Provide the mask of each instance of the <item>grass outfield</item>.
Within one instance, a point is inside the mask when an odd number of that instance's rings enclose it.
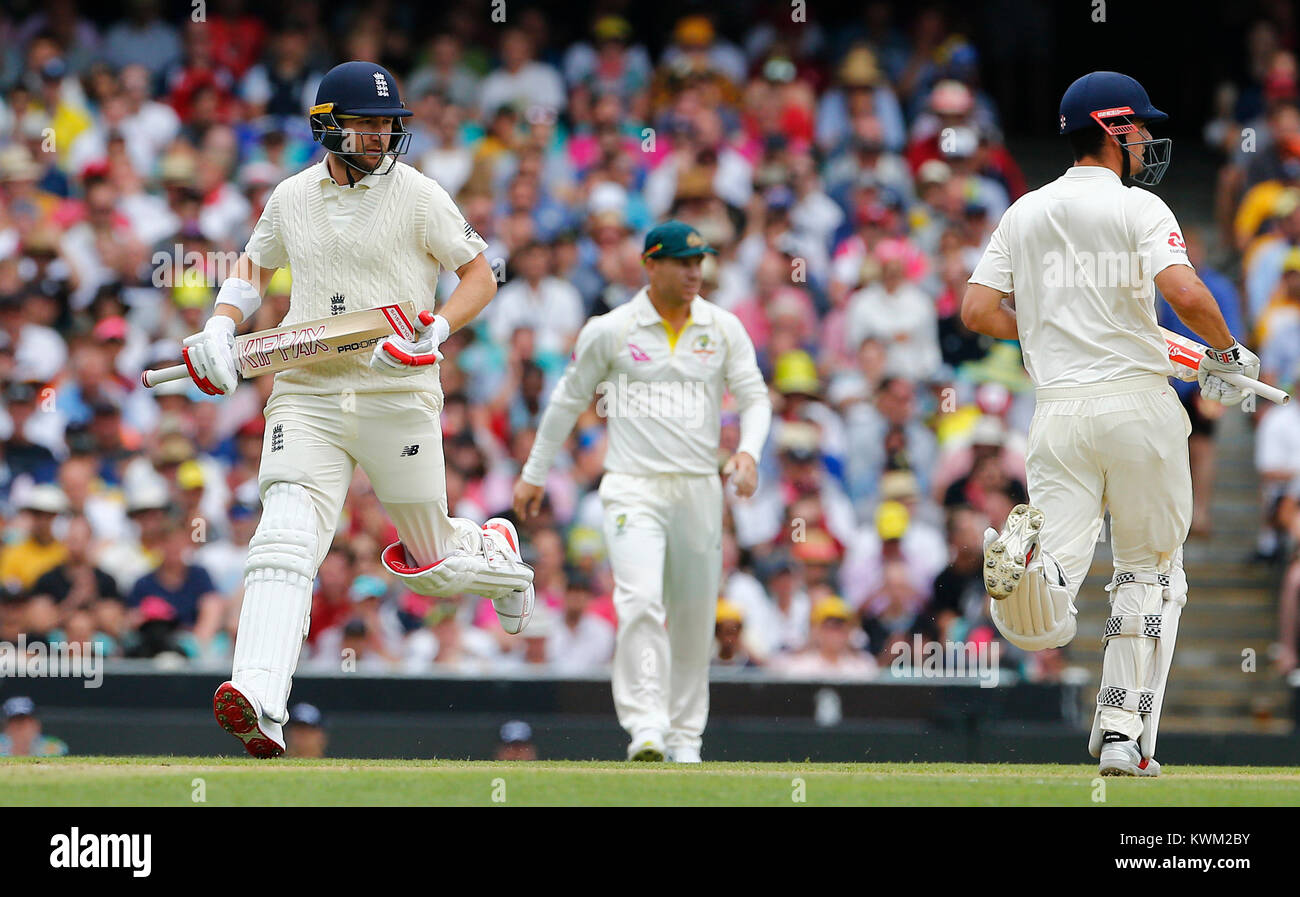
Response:
[[[1277,767],[1183,767],[1170,770],[1158,779],[1097,778],[1094,765],[705,763],[695,767],[599,762],[502,763],[498,762],[348,760],[256,760],[188,757],[50,758],[19,758],[0,761],[0,806],[103,805],[115,806],[192,805],[427,805],[450,806],[532,805],[819,806],[846,805],[966,805],[1253,806],[1300,806],[1300,769]]]

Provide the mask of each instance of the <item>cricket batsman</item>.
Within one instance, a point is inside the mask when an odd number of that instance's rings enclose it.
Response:
[[[1021,343],[1025,365],[1036,387],[1037,404],[1029,434],[1027,474],[1030,503],[1013,508],[1001,533],[988,529],[985,535],[985,581],[993,620],[1005,638],[1027,651],[1065,646],[1076,633],[1074,599],[1091,564],[1107,508],[1111,515],[1114,565],[1100,687],[1089,745],[1103,775],[1157,776],[1156,735],[1182,607],[1188,596],[1181,551],[1190,526],[1192,495],[1187,441],[1191,424],[1167,379],[1173,371],[1155,313],[1153,284],[1209,348],[1197,372],[1202,396],[1231,406],[1243,402],[1243,393],[1221,375],[1258,376],[1259,359],[1234,339],[1213,297],[1189,264],[1182,231],[1169,207],[1157,196],[1125,181],[1147,186],[1158,184],[1170,161],[1171,140],[1152,138],[1147,126],[1166,119],[1136,80],[1115,72],[1093,72],[1071,83],[1060,104],[1059,129],[1072,146],[1074,163],[1059,179],[1022,197],[1004,214],[970,280],[962,305],[962,319],[972,330]]]
[[[534,603],[531,569],[520,561],[518,536],[510,522],[497,517],[482,525],[448,515],[440,425],[439,344],[482,311],[496,293],[496,280],[482,252],[486,245],[439,184],[399,160],[411,140],[396,82],[386,68],[357,60],[334,67],[322,79],[310,117],[314,136],[328,151],[323,160],[281,182],[270,197],[233,275],[223,282],[205,329],[185,340],[183,354],[193,380],[208,394],[228,395],[238,387],[234,329],[257,309],[274,270],[291,266],[293,279],[287,325],[411,299],[420,318],[414,341],[389,335],[367,351],[277,373],[265,411],[267,425],[259,476],[263,515],[249,548],[231,679],[214,694],[215,717],[255,757],[281,756],[291,681],[308,627],[314,577],[331,544],[355,466],[360,463],[401,538],[382,552],[382,564],[416,594],[442,596],[472,593],[490,598],[505,631],[516,634],[526,626]],[[461,280],[438,314],[434,314],[434,285],[443,267],[454,270]]]
[[[571,363],[552,394],[529,457],[514,490],[514,509],[521,520],[538,513],[549,466],[579,417],[597,394],[597,411],[607,418],[608,446],[599,492],[603,505],[603,531],[615,581],[614,601],[618,624],[612,675],[613,695],[620,724],[630,734],[629,760],[699,762],[708,709],[708,673],[722,563],[721,555],[723,480],[729,480],[740,497],[752,496],[757,485],[757,466],[771,421],[770,398],[755,359],[755,350],[738,318],[700,297],[702,255],[714,252],[695,229],[680,221],[667,221],[648,232],[642,257],[650,283],[622,306],[588,321],[579,334]],[[718,472],[721,400],[728,389],[736,400],[741,428],[739,447]]]

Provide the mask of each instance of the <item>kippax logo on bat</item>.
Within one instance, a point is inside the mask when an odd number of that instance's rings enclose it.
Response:
[[[270,365],[272,361],[271,353],[278,352],[282,361],[313,355],[321,351],[328,352],[329,347],[324,341],[326,325],[322,324],[317,326],[307,326],[302,328],[287,330],[281,333],[250,337],[241,347],[239,359],[241,366],[247,369],[257,369]]]

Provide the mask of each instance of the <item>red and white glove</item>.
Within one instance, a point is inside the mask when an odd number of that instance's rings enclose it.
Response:
[[[209,395],[228,395],[234,392],[239,382],[238,367],[235,361],[235,321],[224,314],[213,314],[207,321],[203,330],[183,340],[182,356],[192,379],[203,392]]]
[[[376,343],[369,366],[374,371],[393,376],[411,376],[426,370],[428,366],[441,361],[443,357],[437,348],[448,337],[450,330],[449,324],[443,316],[425,310],[419,314],[420,326],[416,332],[414,341],[395,335],[391,335]]]

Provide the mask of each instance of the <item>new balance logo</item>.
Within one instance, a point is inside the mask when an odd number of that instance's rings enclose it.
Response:
[[[271,452],[276,452],[282,450],[284,446],[283,428],[283,424],[276,424],[272,430]]]
[[[404,446],[400,453],[401,457],[409,457],[418,454],[419,448],[419,444],[410,445]]]
[[[481,239],[473,227],[466,221],[464,232],[466,239]]]
[[[376,71],[373,75],[377,92],[377,96],[382,97],[389,97],[389,91],[386,79],[383,74]]]

